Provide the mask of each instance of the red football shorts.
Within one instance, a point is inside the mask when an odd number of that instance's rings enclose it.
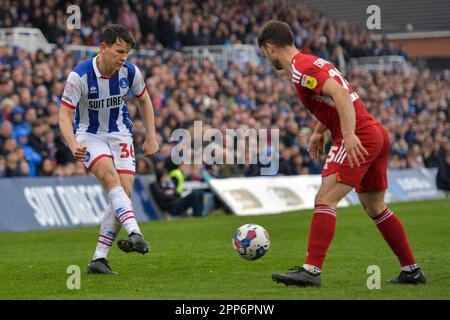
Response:
[[[356,130],[356,134],[369,154],[368,156],[364,155],[366,161],[362,165],[360,160],[360,166],[351,168],[348,161],[348,157],[345,151],[344,140],[336,141],[331,148],[328,155],[321,175],[325,177],[331,174],[335,173],[338,182],[353,186],[357,192],[365,192],[386,190],[388,186],[387,179],[387,164],[390,152],[390,143],[388,134],[385,128],[380,124],[374,124],[361,129]]]

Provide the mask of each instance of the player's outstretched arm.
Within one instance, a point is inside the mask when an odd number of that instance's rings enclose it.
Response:
[[[336,109],[339,115],[342,134],[344,139],[344,146],[347,153],[350,167],[356,166],[360,166],[361,162],[365,162],[364,155],[368,155],[367,151],[363,146],[355,133],[356,116],[355,111],[349,92],[340,85],[337,81],[332,78],[328,78],[322,88],[322,94],[331,97],[335,103]]]
[[[146,138],[143,146],[144,156],[150,156],[156,153],[159,149],[158,143],[156,139],[154,119],[154,109],[149,95],[147,91],[138,98],[140,111],[143,118],[146,131]]]
[[[73,133],[73,125],[74,111],[67,107],[62,104],[59,111],[59,125],[60,131],[68,146],[76,160],[80,161],[84,161],[84,158],[87,148],[86,146],[82,145],[77,142]]]

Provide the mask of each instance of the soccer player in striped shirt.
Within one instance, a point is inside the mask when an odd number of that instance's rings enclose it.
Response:
[[[107,256],[122,225],[129,236],[118,241],[119,248],[126,252],[138,252],[144,254],[149,251],[150,247],[144,238],[137,223],[130,198],[135,174],[135,159],[133,147],[132,124],[126,103],[126,95],[131,94],[137,97],[145,125],[146,137],[143,147],[144,156],[149,156],[158,151],[158,145],[155,135],[153,107],[141,72],[135,65],[127,61],[129,51],[135,46],[135,41],[126,28],[120,25],[111,25],[102,32],[100,39],[100,53],[92,59],[83,62],[76,66],[68,77],[63,95],[59,116],[59,124],[62,135],[76,160],[83,161],[86,166],[99,180],[106,192],[108,203],[107,211],[102,218],[99,237],[93,258],[87,269],[88,273],[101,274],[115,274],[108,265]]]
[[[415,260],[403,227],[398,218],[385,204],[384,197],[387,186],[387,165],[390,149],[390,143],[388,134],[384,127],[369,114],[359,96],[331,63],[318,57],[300,53],[295,46],[293,33],[286,23],[272,20],[266,23],[258,35],[258,44],[266,57],[276,69],[288,72],[302,104],[317,118],[318,122],[309,144],[309,152],[312,159],[317,158],[320,151],[324,151],[325,133],[329,130],[333,140],[333,145],[330,150],[322,172],[322,183],[315,199],[315,209],[310,228],[307,256],[303,266],[285,274],[274,273],[272,276],[275,281],[288,285],[311,286],[321,286],[321,271],[327,250],[333,238],[336,224],[336,206],[354,187],[365,211],[373,220],[384,238],[400,262],[401,274],[392,283],[425,283],[425,277]]]

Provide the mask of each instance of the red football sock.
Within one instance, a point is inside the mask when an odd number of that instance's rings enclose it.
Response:
[[[402,267],[416,264],[415,263],[415,260],[411,249],[408,242],[405,231],[401,223],[394,213],[388,207],[385,210],[373,219],[384,238],[392,250],[398,258]]]
[[[310,228],[308,243],[308,252],[305,263],[311,265],[322,268],[326,253],[335,233],[336,221],[336,210],[326,205],[316,205]]]

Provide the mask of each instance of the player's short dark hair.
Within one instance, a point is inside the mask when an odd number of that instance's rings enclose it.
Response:
[[[257,41],[260,48],[268,43],[274,44],[279,47],[283,47],[287,46],[294,45],[294,35],[290,27],[287,23],[280,21],[274,20],[270,20],[263,26],[258,35]]]
[[[101,35],[100,36],[100,42],[104,42],[109,46],[113,45],[119,39],[121,39],[127,43],[132,47],[130,48],[134,48],[136,44],[134,39],[130,32],[129,32],[127,28],[120,24],[113,24],[104,29]]]

